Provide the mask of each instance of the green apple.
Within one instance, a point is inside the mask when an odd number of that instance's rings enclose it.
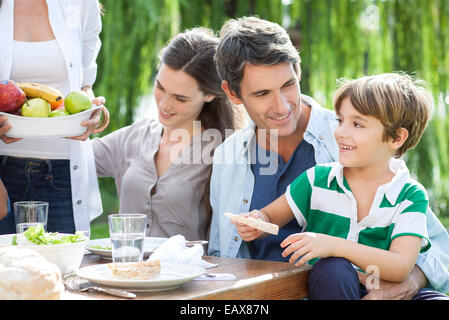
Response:
[[[27,117],[49,117],[49,115],[51,111],[51,107],[49,103],[45,100],[40,98],[34,98],[29,100],[28,100],[22,105],[21,110],[21,115]]]
[[[92,106],[91,102],[89,98],[85,92],[81,91],[74,91],[70,93],[65,97],[64,101],[65,109],[71,114],[73,114],[81,112],[90,109]]]
[[[56,110],[51,111],[51,114],[50,112],[49,117],[55,117],[66,116],[71,115],[65,110],[56,109]]]

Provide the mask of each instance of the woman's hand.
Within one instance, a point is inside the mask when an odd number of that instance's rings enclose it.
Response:
[[[288,261],[298,267],[302,266],[310,260],[318,257],[323,258],[334,256],[334,250],[340,238],[335,237],[323,234],[308,232],[298,233],[289,236],[281,243],[281,247],[286,249],[282,252],[282,256],[285,257],[292,254]]]
[[[5,116],[0,116],[0,139],[6,144],[12,143],[18,141],[22,139],[20,138],[9,138],[4,135],[11,129],[11,126],[8,122],[7,124],[8,118]]]
[[[236,228],[243,241],[251,241],[261,236],[264,232],[257,229],[251,227],[245,224],[243,224],[231,219],[231,222],[236,225]],[[251,217],[265,221],[264,216],[262,212],[258,210],[254,210],[248,213],[241,214],[241,216],[246,217]]]
[[[98,96],[100,97],[96,97],[90,101],[92,102],[90,103],[97,105],[97,106],[104,105],[106,103],[106,99],[102,96]]]
[[[94,111],[89,119],[81,122],[81,126],[83,126],[87,128],[86,132],[80,136],[70,137],[70,139],[76,140],[80,140],[84,141],[87,140],[92,133],[98,133],[95,130],[97,126],[100,123],[100,119],[102,110],[101,108]],[[101,97],[96,97],[90,101],[94,104],[98,106],[103,105],[107,102],[106,101],[104,97],[100,96]],[[103,129],[107,126],[106,124]]]

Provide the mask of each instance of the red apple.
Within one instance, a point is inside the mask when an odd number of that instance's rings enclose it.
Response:
[[[14,81],[10,80],[0,81],[0,111],[10,113],[15,113],[23,104],[26,100],[26,95],[23,90],[16,85]]]

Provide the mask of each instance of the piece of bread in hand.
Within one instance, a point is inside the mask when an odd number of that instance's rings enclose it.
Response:
[[[57,300],[61,299],[64,292],[64,287],[61,276],[61,272],[57,265],[51,263],[40,254],[31,249],[13,246],[0,248],[0,300]]]
[[[124,263],[112,263],[108,264],[108,268],[112,271],[113,276],[120,279],[146,280],[160,274],[161,269],[160,260],[155,260],[153,261],[147,261]]]
[[[224,215],[230,218],[230,219],[249,226],[253,228],[257,229],[270,234],[277,235],[279,230],[279,226],[275,224],[269,223],[259,219],[257,219],[253,217],[246,217],[239,215],[232,214],[227,212]]]

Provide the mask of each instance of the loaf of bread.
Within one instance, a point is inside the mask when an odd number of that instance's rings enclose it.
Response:
[[[108,264],[108,267],[111,271],[114,277],[121,279],[146,280],[151,278],[159,274],[161,269],[160,260],[156,260],[152,261],[146,261],[127,263],[112,263]]]
[[[225,216],[229,217],[230,219],[249,226],[253,228],[257,229],[270,234],[277,235],[279,230],[279,226],[278,225],[266,222],[260,219],[257,219],[253,217],[245,217],[240,215],[236,215],[231,213],[225,213]]]
[[[59,300],[64,292],[64,286],[61,279],[61,272],[58,266],[49,262],[41,255],[32,249],[13,247],[2,247],[0,250],[0,300]]]

